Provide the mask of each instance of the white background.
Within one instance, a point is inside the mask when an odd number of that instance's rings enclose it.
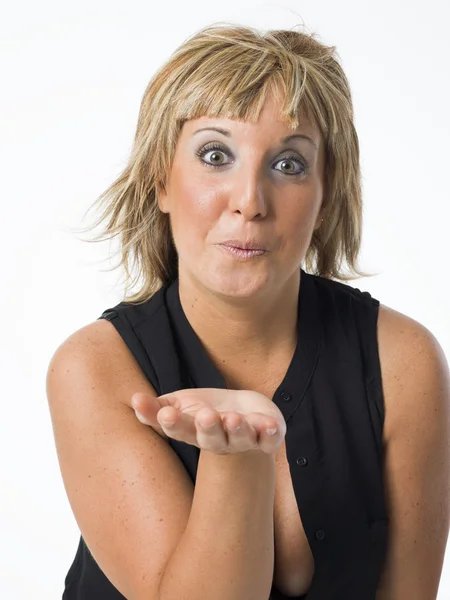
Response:
[[[215,21],[229,21],[261,28],[291,28],[302,22],[325,43],[335,45],[351,84],[361,148],[365,207],[364,240],[361,262],[363,269],[381,273],[376,277],[353,281],[353,286],[368,290],[383,303],[410,316],[430,328],[450,357],[449,285],[448,280],[450,135],[449,112],[449,5],[447,0],[358,2],[354,0],[326,0],[264,3],[239,1],[213,2],[90,1],[66,2],[15,2],[3,8],[0,23],[1,66],[0,75],[1,252],[2,410],[0,441],[2,454],[0,563],[1,595],[9,600],[56,600],[62,597],[63,581],[77,549],[79,531],[66,496],[59,470],[45,391],[46,368],[54,351],[69,335],[121,300],[118,272],[106,273],[111,248],[107,242],[91,245],[80,240],[72,230],[93,221],[81,219],[86,210],[123,169],[131,148],[141,98],[152,74],[186,38],[202,27]],[[438,599],[450,599],[450,557],[447,551]]]

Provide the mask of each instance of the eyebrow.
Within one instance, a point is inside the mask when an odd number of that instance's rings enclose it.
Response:
[[[292,140],[292,139],[299,138],[307,140],[311,143],[317,148],[317,145],[312,138],[304,134],[291,134],[281,139],[280,142],[284,144]],[[220,127],[211,126],[211,127],[200,128],[193,133],[193,136],[203,131],[212,130],[222,134],[227,137],[231,137],[232,133],[228,130]]]

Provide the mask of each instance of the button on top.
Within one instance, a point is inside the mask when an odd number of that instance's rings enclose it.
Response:
[[[292,396],[292,395],[284,391],[282,391],[280,395],[282,400],[286,401],[286,402],[291,400]]]
[[[306,466],[308,464],[308,460],[307,457],[298,457],[296,462],[301,466]]]

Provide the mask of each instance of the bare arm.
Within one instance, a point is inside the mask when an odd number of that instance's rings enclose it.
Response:
[[[160,600],[177,600],[185,597],[191,600],[242,600],[260,600],[269,598],[272,583],[274,564],[273,512],[275,486],[275,455],[256,451],[226,455],[218,455],[201,450],[193,502],[187,527],[166,568],[160,591]]]
[[[427,329],[412,319],[387,307],[381,306],[379,316],[379,347],[386,407],[385,435],[386,451],[384,473],[390,528],[386,561],[376,598],[380,600],[436,600],[449,530],[450,512],[450,382],[447,362],[439,343]]]
[[[137,391],[157,395],[111,322],[99,320],[76,332],[57,349],[50,363],[47,376],[47,392],[58,458],[65,487],[73,513],[87,546],[106,577],[129,600],[211,599],[218,600],[265,600],[269,596],[273,573],[273,511],[275,480],[275,457],[255,450],[234,455],[215,455],[201,450],[195,489],[182,462],[164,438],[150,427],[139,422],[131,405],[131,397]]]

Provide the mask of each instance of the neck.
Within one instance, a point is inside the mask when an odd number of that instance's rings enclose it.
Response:
[[[277,289],[252,298],[235,297],[211,292],[194,279],[181,272],[179,276],[179,292],[181,304],[188,320],[210,356],[223,363],[237,363],[254,358],[260,362],[274,357],[294,347],[297,342],[297,321],[300,278],[299,268],[288,281]]]

